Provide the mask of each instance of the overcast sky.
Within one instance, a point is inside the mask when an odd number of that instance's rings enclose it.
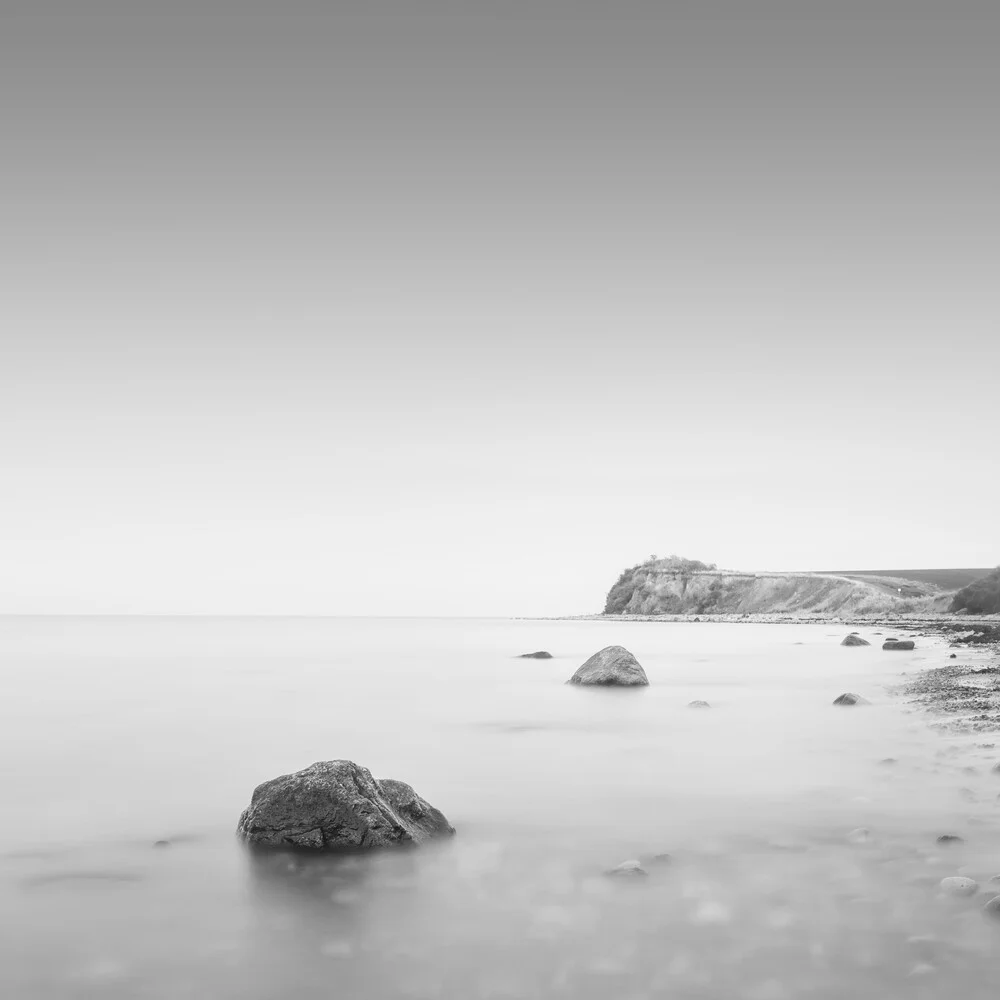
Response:
[[[997,514],[1000,227],[1000,5],[952,2],[601,4],[436,4],[356,5],[378,14],[303,16],[306,7],[200,4],[201,15],[162,3],[160,16],[2,16],[0,26],[0,268],[0,612],[551,615],[597,611],[620,570],[652,553],[678,553],[745,570],[989,566],[1000,561]]]

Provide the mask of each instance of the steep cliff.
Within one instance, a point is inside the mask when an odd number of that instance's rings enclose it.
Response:
[[[624,572],[608,594],[604,614],[732,614],[783,613],[874,614],[897,612],[947,610],[952,594],[932,584],[885,577],[852,578],[830,574],[792,573],[745,573],[718,570],[695,561],[672,558],[664,560],[651,559]]]

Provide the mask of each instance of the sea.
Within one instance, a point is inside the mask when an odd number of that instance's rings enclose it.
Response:
[[[463,619],[0,617],[0,996],[14,1000],[310,1000],[314,998],[607,998],[611,1000],[996,997],[1000,987],[1000,921],[989,920],[982,905],[1000,891],[1000,777],[990,771],[1000,754],[988,738],[949,733],[894,690],[905,675],[950,662],[945,641],[919,635],[913,652],[883,652],[891,627],[858,628],[871,646],[841,647],[848,625]],[[401,778],[447,815],[457,833],[419,848],[332,857],[250,853],[235,837],[236,823],[257,784],[331,758],[355,760],[378,778]],[[591,654],[612,643],[632,650],[650,678],[645,689],[595,689],[565,683]],[[958,875],[974,880],[966,895],[944,891],[941,881]],[[842,692],[857,692],[871,704],[849,708],[832,705]],[[643,871],[608,874],[630,860]],[[540,649],[552,659],[519,658]]]

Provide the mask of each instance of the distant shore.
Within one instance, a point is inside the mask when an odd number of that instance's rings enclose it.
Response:
[[[921,670],[894,687],[893,693],[928,716],[930,725],[953,735],[977,735],[1000,732],[1000,615],[977,616],[965,614],[896,614],[847,617],[805,614],[757,614],[647,615],[612,615],[594,614],[529,620],[674,623],[791,624],[821,624],[848,629],[882,627],[917,638],[921,636],[943,640],[954,653],[955,660],[939,667]]]

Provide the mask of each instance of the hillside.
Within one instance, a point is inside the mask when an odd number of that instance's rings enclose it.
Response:
[[[881,575],[817,573],[747,573],[718,569],[697,561],[671,557],[667,559],[652,559],[624,571],[608,594],[604,614],[702,614],[817,613],[835,615],[855,615],[918,612],[945,612],[951,603],[953,592],[930,582]]]
[[[873,577],[890,578],[921,583],[933,584],[944,590],[957,590],[985,577],[991,572],[991,568],[955,568],[950,569],[884,570],[847,570],[817,571],[823,575],[841,576],[851,578],[869,578]]]

